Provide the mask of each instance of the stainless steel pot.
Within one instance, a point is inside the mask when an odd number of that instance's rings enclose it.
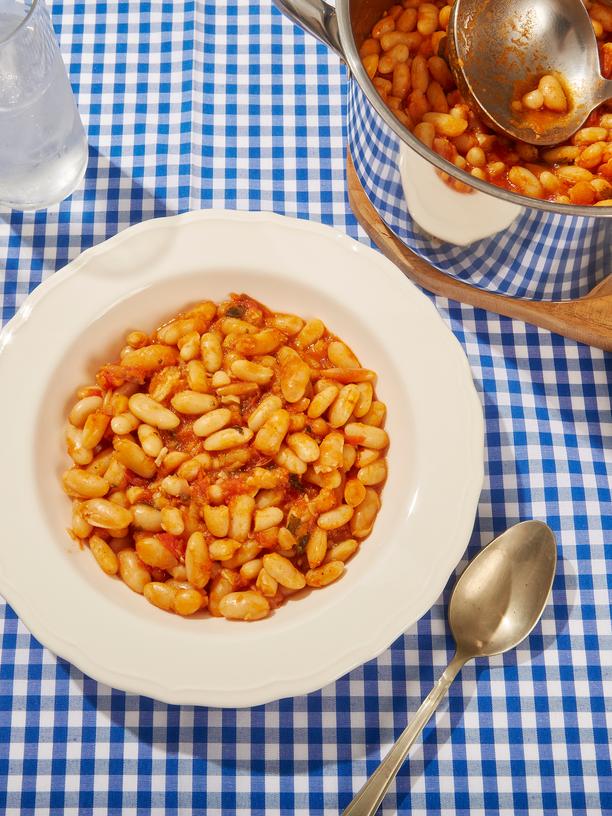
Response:
[[[352,86],[350,92],[355,104],[350,108],[348,127],[349,143],[352,147],[351,131],[356,122],[350,120],[359,114],[354,105],[371,106],[371,111],[364,115],[369,128],[380,128],[382,124],[404,143],[429,162],[450,175],[487,194],[519,205],[569,216],[586,216],[590,218],[612,218],[612,207],[595,208],[586,206],[566,205],[526,197],[475,178],[444,159],[417,139],[409,130],[405,128],[386,106],[367,75],[359,57],[359,49],[364,40],[369,37],[373,25],[391,4],[390,0],[336,0],[335,8],[322,0],[272,0],[277,8],[296,23],[332,49],[346,64],[350,73],[351,86],[357,84],[359,93]]]
[[[512,296],[544,300],[574,298],[585,294],[612,269],[612,209],[562,205],[521,196],[476,179],[443,159],[416,139],[395,117],[382,101],[362,66],[358,51],[376,21],[390,4],[390,0],[336,0],[336,8],[320,0],[274,0],[278,9],[333,50],[348,67],[348,111],[346,123],[346,140],[357,176],[365,192],[388,228],[411,249],[441,270],[475,286]],[[491,221],[491,210],[517,205],[522,208],[514,223],[496,234],[491,233],[464,246],[432,239],[433,230],[424,224],[407,202],[405,190],[415,197],[429,198],[429,207],[438,208],[443,194],[434,190],[435,184],[447,190],[433,171],[434,166],[465,182],[483,193],[484,209],[483,223]],[[456,193],[460,200],[441,219],[456,227],[467,211],[466,196]],[[469,223],[477,223],[480,217],[469,215]],[[429,175],[429,184],[421,179]]]

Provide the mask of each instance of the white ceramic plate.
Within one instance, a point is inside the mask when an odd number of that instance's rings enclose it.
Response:
[[[483,475],[483,417],[464,353],[431,304],[387,259],[339,232],[319,225],[266,214],[209,211],[144,222],[89,250],[37,288],[0,334],[0,426],[4,429],[1,461],[3,543],[0,553],[0,590],[33,634],[51,650],[105,684],[172,703],[241,707],[313,691],[382,652],[433,605],[465,549],[472,527]],[[376,526],[340,582],[287,605],[263,621],[246,625],[213,618],[187,620],[159,611],[116,579],[110,579],[67,536],[71,504],[60,489],[59,476],[68,465],[62,431],[75,388],[91,380],[98,366],[116,355],[126,328],[153,329],[163,318],[202,298],[221,299],[232,291],[245,291],[274,309],[321,317],[379,376],[378,394],[389,406],[387,429],[390,435],[389,476]]]

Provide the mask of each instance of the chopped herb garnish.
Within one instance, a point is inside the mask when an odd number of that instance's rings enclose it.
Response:
[[[292,514],[289,517],[286,526],[290,533],[294,534],[300,525],[300,518]]]
[[[227,317],[237,318],[241,318],[244,313],[244,308],[240,306],[234,305],[229,308],[226,312]]]
[[[301,536],[297,544],[297,550],[299,553],[303,553],[309,539],[309,534],[304,534],[306,535]]]
[[[300,492],[304,492],[306,488],[302,483],[298,475],[291,473],[289,476],[289,482],[291,487],[295,490]]]

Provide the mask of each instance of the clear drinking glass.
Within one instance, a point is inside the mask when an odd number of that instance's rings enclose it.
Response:
[[[41,209],[56,203],[68,196],[81,182],[86,168],[88,155],[87,140],[47,11],[42,0],[0,0],[0,206],[23,210]]]

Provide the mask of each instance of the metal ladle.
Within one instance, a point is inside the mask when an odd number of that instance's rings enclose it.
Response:
[[[569,138],[582,126],[593,109],[612,97],[612,82],[601,75],[596,37],[587,9],[579,0],[456,0],[449,20],[446,44],[446,55],[458,85],[465,98],[478,109],[484,121],[496,130],[527,143],[544,146],[559,144]],[[524,115],[513,110],[512,104],[517,98],[517,90],[523,93],[537,86],[539,77],[552,73],[562,80],[569,97],[567,113],[544,111],[539,116]]]
[[[527,521],[515,525],[494,540],[471,561],[456,583],[449,605],[448,617],[451,630],[456,643],[456,653],[439,680],[416,713],[412,722],[401,735],[378,768],[343,812],[343,816],[373,816],[406,757],[410,748],[438,706],[458,672],[467,661],[477,657],[489,657],[515,648],[531,631],[541,616],[550,592],[556,568],[556,545],[554,535],[548,526],[539,521]]]

